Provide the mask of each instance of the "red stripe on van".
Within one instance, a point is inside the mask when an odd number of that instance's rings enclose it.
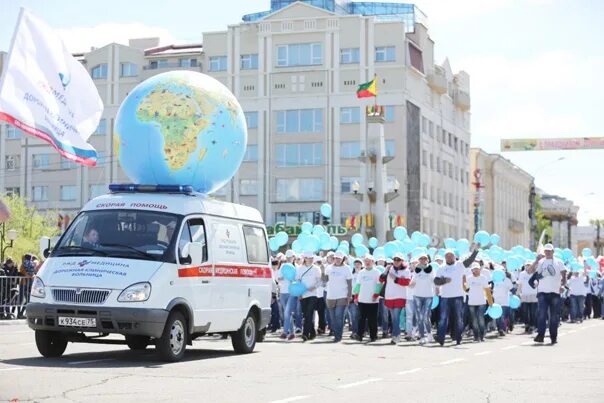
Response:
[[[265,266],[244,266],[222,265],[215,265],[214,273],[214,277],[245,278],[271,278],[272,276],[270,268]],[[178,277],[212,277],[212,266],[208,265],[187,267],[178,269]]]

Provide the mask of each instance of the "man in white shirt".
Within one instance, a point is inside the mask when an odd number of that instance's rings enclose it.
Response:
[[[566,268],[561,260],[554,257],[554,248],[552,244],[546,244],[544,247],[544,255],[539,254],[531,267],[536,270],[529,281],[529,286],[534,287],[534,282],[538,281],[537,291],[538,307],[538,334],[533,340],[538,343],[543,343],[545,334],[546,326],[549,316],[549,328],[551,344],[556,344],[559,324],[560,320],[560,313],[561,301],[560,297],[561,287],[566,286]]]
[[[436,274],[428,263],[427,255],[423,254],[418,257],[418,262],[415,268],[412,264],[413,273],[411,282],[408,288],[413,290],[414,302],[420,340],[419,342],[421,346],[427,342],[433,342],[432,329],[430,318],[431,307],[435,292],[434,287],[434,279]]]
[[[334,263],[326,268],[324,277],[323,278],[326,283],[327,294],[326,301],[331,323],[330,327],[334,334],[334,340],[336,343],[341,341],[343,332],[345,311],[352,294],[352,271],[348,266],[343,264],[344,254],[338,250],[334,257]]]
[[[518,288],[521,300],[521,308],[525,329],[525,333],[530,334],[537,328],[537,311],[538,307],[537,298],[537,290],[529,285],[529,281],[533,274],[535,269],[532,266],[532,262],[525,264],[525,270],[519,273]]]
[[[317,302],[317,289],[321,284],[321,272],[319,268],[314,265],[314,253],[310,252],[304,252],[303,256],[304,260],[303,264],[297,268],[296,275],[296,280],[304,284],[307,289],[300,298],[301,307],[303,316],[303,324],[302,341],[315,339],[316,335],[314,327],[314,313]]]
[[[569,291],[570,305],[570,319],[571,323],[582,323],[587,293],[586,284],[589,284],[589,279],[586,274],[574,271],[567,283]]]
[[[462,262],[456,260],[455,253],[451,250],[447,250],[445,254],[445,263],[438,270],[434,281],[435,285],[440,286],[440,315],[437,332],[437,341],[442,347],[444,344],[445,336],[449,321],[449,316],[452,316],[454,322],[454,335],[458,346],[461,344],[462,334],[464,325],[463,318],[463,301],[465,293],[464,288],[466,270],[474,261],[479,251],[474,243],[472,254]]]
[[[357,340],[362,341],[364,330],[365,332],[365,323],[367,322],[369,329],[371,343],[377,340],[378,305],[379,296],[382,286],[380,279],[381,273],[374,267],[375,261],[372,255],[367,255],[364,259],[365,268],[356,276],[355,293],[360,313],[358,324],[358,335]]]
[[[485,321],[485,313],[487,301],[489,306],[493,304],[493,300],[490,287],[487,277],[482,273],[482,269],[480,263],[474,262],[471,267],[471,273],[466,278],[466,289],[468,293],[468,306],[473,333],[475,342],[483,342],[486,330]]]

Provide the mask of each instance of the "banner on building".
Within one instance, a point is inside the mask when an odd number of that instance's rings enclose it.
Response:
[[[301,223],[294,225],[287,225],[281,222],[276,224],[273,226],[266,226],[268,236],[273,236],[279,232],[283,231],[287,233],[291,237],[295,237],[302,233]],[[327,233],[331,236],[343,236],[347,235],[348,231],[344,226],[336,225],[325,225],[324,227]]]
[[[98,125],[103,111],[103,105],[95,85],[86,69],[69,52],[60,38],[49,26],[26,10],[21,9],[19,18],[3,75],[0,79],[0,121],[5,121],[29,135],[39,138],[49,143],[64,157],[82,165],[95,166],[97,158],[96,150],[87,141]]]
[[[582,138],[550,138],[514,139],[501,139],[501,151],[534,151],[557,150],[593,149],[604,149],[604,137],[586,137]]]

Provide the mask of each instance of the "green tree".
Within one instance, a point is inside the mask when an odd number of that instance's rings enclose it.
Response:
[[[535,195],[535,215],[537,224],[536,227],[535,239],[535,243],[538,244],[541,234],[545,229],[545,240],[551,241],[553,238],[553,231],[551,221],[544,216],[540,195]]]
[[[42,236],[52,237],[59,234],[59,229],[57,225],[57,212],[48,212],[42,213],[33,207],[28,207],[24,198],[17,196],[8,196],[3,199],[4,202],[11,211],[11,215],[8,221],[4,225],[6,230],[13,229],[18,230],[18,235],[13,247],[6,250],[5,257],[10,256],[19,264],[23,255],[29,253],[39,255],[39,241]]]

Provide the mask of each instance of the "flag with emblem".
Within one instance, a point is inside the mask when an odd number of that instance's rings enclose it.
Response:
[[[359,86],[357,90],[357,98],[359,98],[376,97],[377,95],[376,77],[374,77],[374,79],[368,82],[364,83],[360,85]]]

